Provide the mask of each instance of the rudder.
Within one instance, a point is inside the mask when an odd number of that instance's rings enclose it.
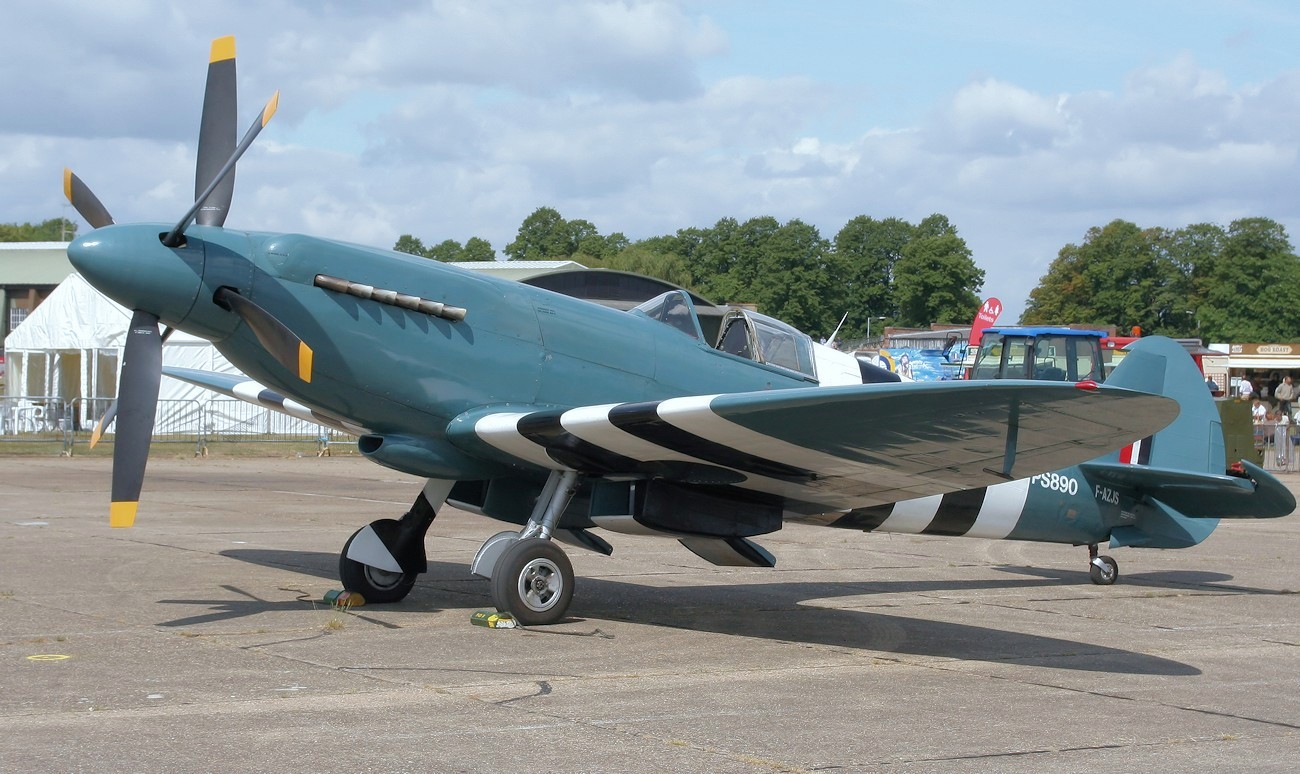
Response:
[[[1106,380],[1107,385],[1160,394],[1176,400],[1180,408],[1179,416],[1168,426],[1151,437],[1140,442],[1136,454],[1122,450],[1114,454],[1113,461],[1136,462],[1162,468],[1217,474],[1223,474],[1226,469],[1225,450],[1220,417],[1201,373],[1194,361],[1181,344],[1165,337],[1147,337],[1130,344],[1124,359]]]

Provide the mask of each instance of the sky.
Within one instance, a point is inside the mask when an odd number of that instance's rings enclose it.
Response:
[[[406,232],[428,243],[488,239],[501,256],[525,217],[542,205],[636,240],[732,219],[768,216],[813,224],[827,240],[856,215],[918,221],[935,212],[948,216],[987,275],[981,296],[998,296],[1012,322],[1060,249],[1115,219],[1165,228],[1267,216],[1300,236],[1300,6],[1284,0],[1093,2],[777,1],[613,2],[478,0],[471,2],[84,2],[12,0],[5,5],[6,46],[0,47],[0,223],[78,217],[62,197],[62,169],[68,165],[94,190],[118,222],[176,222],[192,202],[195,147],[210,40],[236,35],[241,134],[278,88],[279,111],[240,163],[228,228],[305,233],[387,248]]]

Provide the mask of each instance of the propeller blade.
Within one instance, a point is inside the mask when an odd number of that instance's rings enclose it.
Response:
[[[278,362],[305,382],[310,382],[312,378],[313,350],[286,326],[265,309],[228,287],[221,287],[214,295],[214,301],[219,305],[237,314],[250,328],[260,343]]]
[[[129,527],[133,525],[138,505],[154,424],[161,377],[162,343],[158,328],[159,318],[149,312],[135,311],[128,330],[118,394],[119,415],[113,459],[110,527]]]
[[[101,439],[105,430],[116,416],[118,408],[118,403],[116,399],[110,403],[108,408],[96,424],[89,442],[89,448],[94,449]]]
[[[84,182],[68,168],[64,169],[64,188],[65,196],[81,216],[95,229],[114,224],[113,219],[105,207]]]
[[[257,118],[250,127],[237,147],[205,190],[197,198],[195,202],[183,217],[162,241],[169,247],[177,247],[182,243],[184,230],[193,220],[196,214],[210,195],[234,169],[239,159],[247,150],[261,130],[270,120],[278,108],[278,90],[271,98]]]
[[[233,172],[221,181],[209,195],[202,194],[213,181],[218,179],[223,165],[236,149],[237,95],[235,40],[232,35],[216,39],[212,42],[198,144],[195,178],[195,198],[202,203],[195,220],[201,225],[223,226],[233,197],[234,179]]]
[[[118,400],[114,399],[109,405],[107,409],[96,424],[89,442],[89,448],[93,449],[100,441],[106,428],[112,423],[117,414],[118,408]],[[165,343],[175,330],[174,328],[166,327],[163,332],[159,343]]]

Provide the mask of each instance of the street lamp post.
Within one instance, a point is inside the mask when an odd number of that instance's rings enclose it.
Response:
[[[868,316],[867,320],[866,335],[868,342],[871,338],[871,332],[870,334],[872,320],[884,320],[888,318],[881,316]]]

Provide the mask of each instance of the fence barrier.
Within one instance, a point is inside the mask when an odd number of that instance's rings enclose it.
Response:
[[[355,443],[355,437],[324,426],[237,400],[221,399],[204,402],[191,399],[160,399],[157,406],[152,442],[192,445],[197,456],[205,454],[209,443],[255,442],[260,443],[313,443],[319,454],[329,453],[331,445]],[[108,398],[78,398],[69,400],[51,396],[0,396],[0,444],[20,445],[35,450],[56,446],[61,455],[72,456],[77,446],[88,447],[96,424],[114,401]],[[109,424],[100,442],[110,444],[115,440],[116,421]]]

